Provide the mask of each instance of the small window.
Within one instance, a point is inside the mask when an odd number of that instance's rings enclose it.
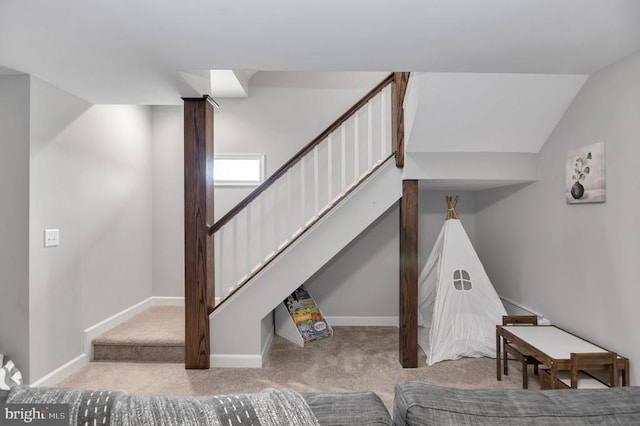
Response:
[[[216,154],[214,157],[214,184],[217,186],[257,186],[263,182],[265,170],[265,156],[261,154]]]
[[[465,270],[461,269],[456,269],[458,270],[454,270],[453,277],[453,282],[455,290],[471,290],[472,284],[469,273]]]

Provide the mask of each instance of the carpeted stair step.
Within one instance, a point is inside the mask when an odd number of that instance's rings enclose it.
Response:
[[[171,362],[180,363],[184,362],[184,308],[177,306],[156,306],[147,309],[134,317],[93,339],[94,361],[162,362]]]

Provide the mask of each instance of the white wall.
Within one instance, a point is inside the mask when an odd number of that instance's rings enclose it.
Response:
[[[398,231],[399,227],[399,209],[396,204],[346,247],[323,268],[304,284],[326,317],[336,317],[331,323],[335,325],[365,325],[378,324],[383,325],[391,319],[391,324],[396,324],[398,313],[399,247]]]
[[[33,77],[31,81],[30,210],[29,244],[30,304],[30,366],[31,380],[40,378],[82,353],[83,330],[100,321],[151,296],[151,230],[152,188],[150,111],[148,107],[130,106],[93,106]],[[58,228],[60,232],[60,247],[48,248],[43,247],[43,231],[47,228]]]
[[[249,153],[266,154],[266,176],[270,175],[352,106],[359,99],[386,77],[387,73],[360,73],[270,72],[262,71],[255,74],[250,81],[249,98],[226,98],[216,99],[221,107],[214,112],[215,153]],[[215,206],[215,217],[220,218],[254,188],[216,187]]]
[[[640,155],[640,78],[640,51],[631,56],[592,75],[574,101],[539,154],[539,180],[534,183],[483,192],[477,195],[476,240],[479,253],[499,294],[542,313],[554,323],[631,358],[632,385],[640,383],[640,370],[634,367],[640,364],[640,334],[636,329],[640,290],[636,265],[640,255],[640,240],[637,235],[640,224],[637,173],[634,162]],[[599,142],[605,141],[606,159],[607,201],[603,204],[566,204],[564,196],[564,162],[566,150]]]
[[[28,359],[29,355],[29,216],[29,77],[25,75],[0,75],[0,244],[0,351],[14,361],[23,374],[25,381],[29,379]]]
[[[395,206],[389,210],[305,284],[326,317],[335,317],[334,325],[362,325],[381,324],[396,323],[398,315],[399,291],[399,207]],[[459,195],[460,199],[456,210],[473,244],[475,233],[475,196],[474,192],[456,191],[439,191],[419,190],[419,249],[418,264],[419,272],[424,265],[442,227],[446,216],[447,206],[445,200],[445,195]]]
[[[183,108],[179,106],[155,106],[151,108],[153,175],[153,199],[152,203],[153,241],[153,296],[184,297],[184,179]]]

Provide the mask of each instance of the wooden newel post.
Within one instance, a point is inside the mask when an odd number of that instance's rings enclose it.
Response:
[[[418,320],[417,316],[418,308],[418,267],[417,263],[418,253],[418,180],[403,180],[402,198],[400,202],[400,266],[399,289],[399,359],[403,368],[418,368],[418,347],[417,338]],[[404,167],[405,152],[404,129],[404,114],[403,105],[410,74],[409,72],[395,72],[393,76],[392,95],[392,137],[393,149],[396,154],[396,167]]]
[[[392,98],[392,102],[391,106],[392,110],[392,140],[393,150],[396,154],[396,166],[400,168],[404,167],[405,150],[404,135],[404,114],[403,105],[408,83],[410,72],[393,72]]]
[[[417,316],[418,306],[418,266],[417,262],[418,246],[418,180],[403,180],[403,190],[400,205],[400,271],[399,312],[399,352],[401,365],[405,368],[418,368],[418,349],[417,336],[418,320]]]
[[[218,106],[213,99],[206,95],[201,98],[183,98],[184,102],[184,221],[185,243],[185,368],[190,369],[209,369],[210,347],[209,311],[214,305],[215,296],[214,285],[214,261],[213,238],[208,236],[208,229],[214,222],[213,189],[213,109]]]

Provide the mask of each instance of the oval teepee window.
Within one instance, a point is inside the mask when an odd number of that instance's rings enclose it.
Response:
[[[454,288],[457,290],[471,290],[472,286],[471,278],[469,274],[466,270],[460,269],[456,269],[458,270],[454,270],[453,277]]]

